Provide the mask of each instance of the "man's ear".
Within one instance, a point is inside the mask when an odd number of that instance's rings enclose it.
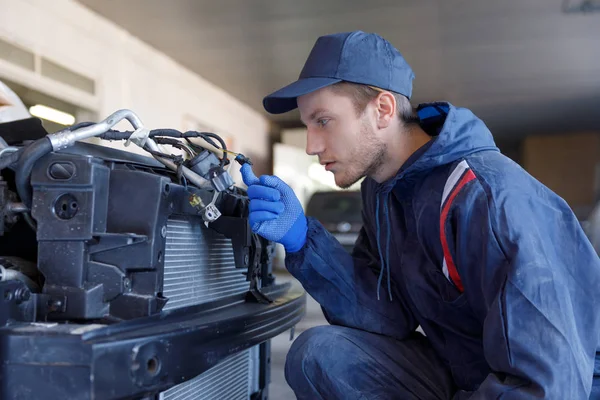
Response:
[[[376,111],[377,115],[377,127],[381,129],[386,128],[390,125],[393,120],[396,113],[396,99],[390,92],[384,91],[379,94],[375,100]]]

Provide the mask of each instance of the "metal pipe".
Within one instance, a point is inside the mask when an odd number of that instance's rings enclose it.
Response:
[[[14,153],[15,152],[19,151],[19,148],[15,147],[6,147],[1,150],[0,151],[0,158],[6,154]]]
[[[48,136],[54,151],[69,147],[77,141],[97,136],[107,132],[118,123],[124,119],[128,120],[135,130],[143,128],[143,124],[137,115],[131,110],[125,109],[117,111],[99,123],[78,129],[74,131],[67,129]],[[207,180],[185,167],[182,167],[183,175],[193,184],[199,187],[206,188],[212,187],[211,183]],[[177,171],[177,166],[171,161],[157,156],[153,156],[159,161],[173,171]],[[148,138],[146,142],[151,151],[161,152],[156,142]]]
[[[78,141],[97,136],[106,132],[124,119],[128,120],[130,123],[136,130],[143,127],[143,125],[141,121],[133,111],[126,109],[117,111],[99,123],[73,131],[66,129],[53,134],[48,135],[54,151],[66,148]]]
[[[12,269],[8,269],[1,265],[0,266],[0,281],[19,280],[25,283],[31,291],[39,291],[39,287],[34,281],[24,274],[19,271]]]
[[[9,153],[9,154],[4,156],[0,158],[0,170],[4,169],[5,168],[10,167],[18,162],[21,154],[21,153],[25,150],[21,149],[17,151]]]

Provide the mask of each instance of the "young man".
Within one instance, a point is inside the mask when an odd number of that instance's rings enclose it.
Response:
[[[366,176],[362,186],[364,226],[351,256],[317,221],[306,217],[292,190],[276,176],[256,177],[246,164],[242,171],[250,199],[250,222],[254,232],[285,245],[287,269],[321,305],[331,325],[308,330],[296,339],[287,357],[286,378],[299,399],[580,399],[595,398],[595,357],[600,330],[600,261],[566,203],[499,152],[486,125],[468,110],[445,103],[421,104],[414,116],[409,103],[414,73],[398,51],[378,35],[354,32],[319,37],[297,81],[263,99],[265,107],[270,113],[282,113],[298,107],[308,135],[307,153],[317,155],[340,187],[347,187]],[[427,337],[415,332],[419,325]]]

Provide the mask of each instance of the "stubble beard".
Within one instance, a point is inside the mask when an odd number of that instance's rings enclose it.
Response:
[[[385,145],[374,133],[371,127],[363,123],[360,136],[360,142],[356,143],[350,154],[349,164],[345,171],[340,174],[335,174],[336,185],[343,189],[347,189],[364,177],[376,175],[383,165],[387,156],[387,150]]]

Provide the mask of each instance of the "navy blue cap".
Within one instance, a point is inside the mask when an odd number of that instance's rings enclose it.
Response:
[[[263,105],[267,112],[274,114],[281,114],[297,108],[297,97],[304,95],[333,84],[344,81],[373,86],[398,93],[410,98],[412,93],[412,82],[414,78],[414,73],[399,51],[386,40],[377,34],[357,31],[333,34],[319,37],[313,47],[297,81],[263,98]]]

